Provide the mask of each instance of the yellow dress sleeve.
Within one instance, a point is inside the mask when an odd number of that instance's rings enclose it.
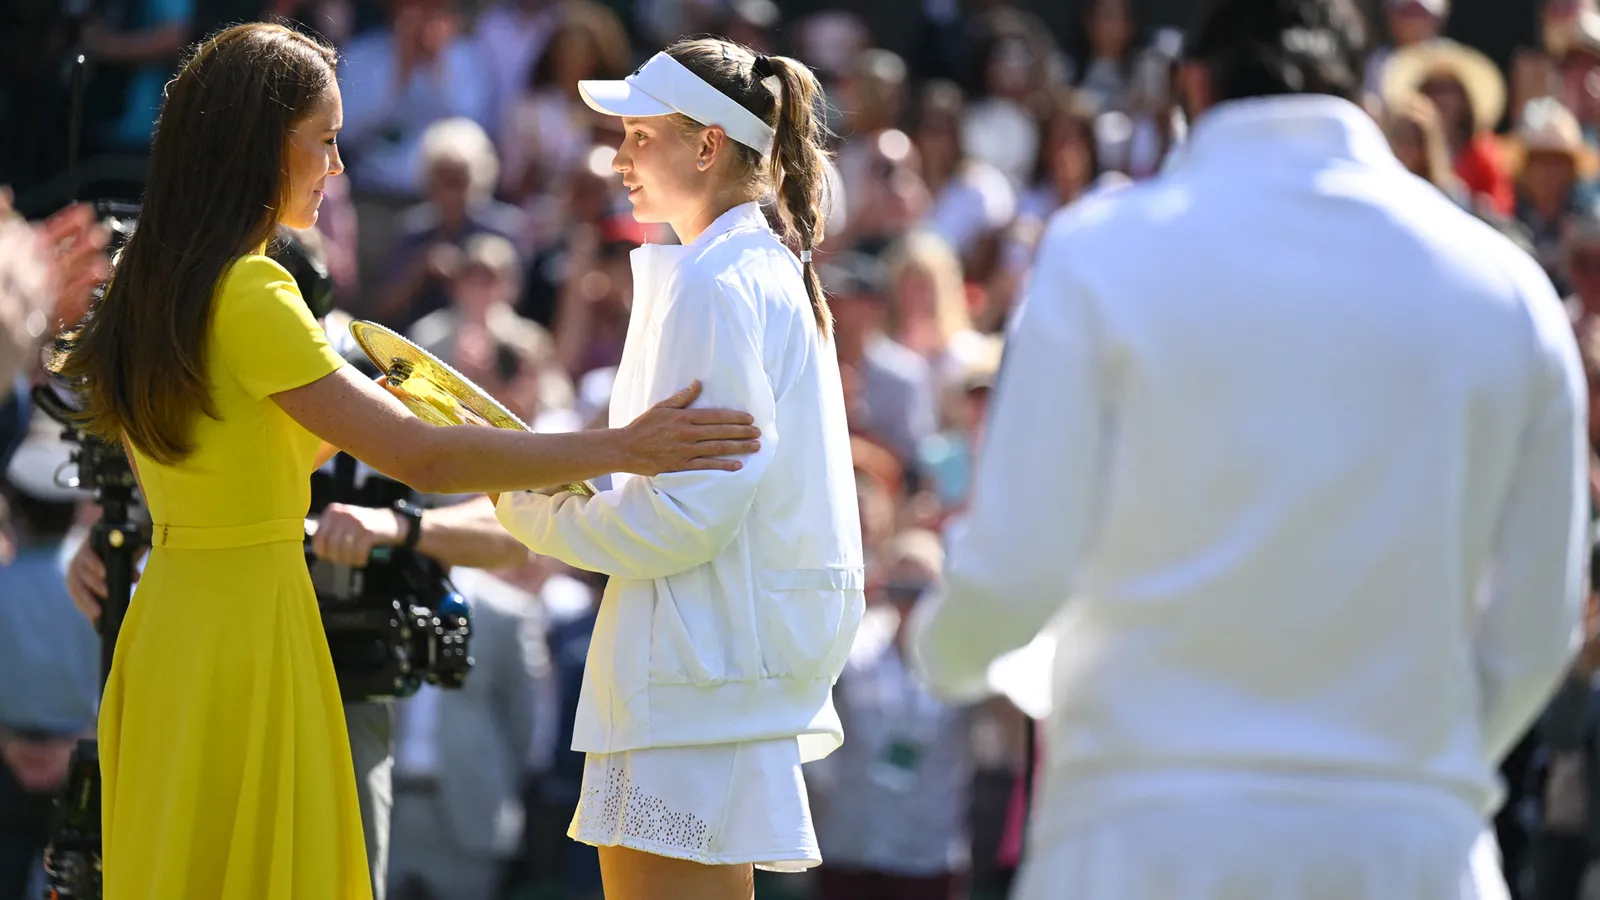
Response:
[[[237,261],[224,276],[216,301],[213,322],[215,349],[223,365],[251,397],[259,401],[271,395],[311,383],[340,368],[345,362],[330,345],[325,333],[307,307],[292,276],[280,264],[264,256],[248,255]]]

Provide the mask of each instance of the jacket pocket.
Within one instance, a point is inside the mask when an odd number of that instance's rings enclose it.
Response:
[[[706,657],[699,653],[681,614],[669,578],[654,579],[654,604],[652,616],[649,671],[651,684],[688,684],[705,685],[721,681],[723,674],[719,665],[714,672]],[[709,646],[708,651],[714,653],[717,648]]]
[[[864,568],[844,566],[812,569],[768,570],[759,575],[763,595],[756,611],[763,668],[768,676],[810,680],[824,677],[835,679],[842,670],[862,615],[864,604]]]

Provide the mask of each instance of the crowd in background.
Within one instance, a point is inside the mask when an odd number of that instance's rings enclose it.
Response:
[[[868,557],[869,613],[835,695],[848,738],[840,752],[807,768],[824,863],[819,872],[761,880],[761,898],[1002,897],[1021,850],[1031,749],[1026,717],[1003,697],[962,709],[935,700],[908,673],[899,643],[905,612],[940,586],[943,529],[965,504],[1010,314],[1028,282],[1033,248],[1056,209],[1155,176],[1182,148],[1189,125],[1174,87],[1183,34],[1140,26],[1127,0],[1085,0],[1080,30],[1062,35],[1008,3],[923,3],[929,40],[915,64],[879,46],[861,19],[846,9],[790,20],[772,0],[129,0],[115,19],[87,18],[79,44],[94,63],[86,88],[79,179],[134,197],[163,86],[186,43],[223,21],[277,16],[323,35],[340,49],[345,177],[329,180],[314,243],[325,260],[341,311],[403,332],[475,381],[538,430],[571,430],[602,424],[627,328],[632,285],[628,251],[647,242],[672,242],[670,230],[635,223],[611,161],[620,125],[581,103],[578,80],[622,77],[677,35],[711,32],[808,63],[826,85],[837,146],[826,237],[816,257],[831,301],[853,436],[862,530]],[[1594,379],[1600,368],[1600,230],[1600,11],[1591,0],[1548,0],[1540,10],[1542,42],[1505,71],[1474,49],[1443,38],[1449,0],[1380,0],[1365,100],[1406,167],[1526,246],[1566,295]],[[402,702],[395,778],[425,765],[474,766],[473,748],[440,741],[458,758],[420,759],[418,735],[479,714],[493,739],[513,742],[520,770],[480,809],[394,809],[391,897],[425,897],[430,869],[407,862],[447,851],[492,856],[504,862],[506,897],[597,897],[594,852],[565,840],[583,761],[566,746],[601,581],[545,558],[512,569],[453,573],[468,600],[504,618],[510,656],[471,675],[488,690]],[[1529,900],[1600,898],[1600,723],[1600,647],[1587,646],[1550,711],[1506,767],[1512,796],[1499,822],[1509,882]],[[0,607],[21,596],[68,604],[58,571],[96,509],[57,481],[65,450],[41,415],[6,475],[7,528],[0,542]],[[31,691],[45,671],[92,690],[96,663],[92,630],[56,623],[0,643],[33,649],[25,664],[0,664],[0,695]],[[9,162],[19,192],[60,177],[59,151],[19,142]],[[46,115],[13,90],[0,116]],[[5,765],[43,779],[39,763],[6,754]]]

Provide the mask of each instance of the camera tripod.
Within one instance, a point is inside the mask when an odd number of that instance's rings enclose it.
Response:
[[[131,597],[135,562],[146,541],[132,518],[136,480],[122,449],[80,431],[73,423],[71,411],[49,387],[40,386],[32,394],[36,406],[65,426],[64,438],[78,446],[71,456],[78,468],[77,486],[90,489],[103,514],[91,529],[88,539],[106,566],[107,595],[103,601],[98,626],[101,637],[100,679],[102,694],[111,669],[116,640]],[[63,790],[57,801],[56,814],[45,856],[47,900],[98,900],[102,896],[101,787],[97,741],[85,738],[76,744]]]

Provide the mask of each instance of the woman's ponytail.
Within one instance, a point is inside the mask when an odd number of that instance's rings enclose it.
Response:
[[[804,279],[818,325],[825,338],[831,336],[832,317],[811,253],[823,240],[826,212],[824,208],[829,161],[825,145],[826,131],[819,107],[823,92],[813,73],[799,61],[784,57],[762,57],[757,60],[758,70],[764,60],[781,83],[774,146],[769,162],[769,176],[777,194],[779,211],[784,223],[797,239],[800,248]],[[766,73],[757,70],[758,79]]]
[[[805,64],[791,58],[760,56],[746,48],[717,38],[696,38],[677,41],[665,51],[707,83],[768,123],[775,131],[774,147],[764,160],[760,151],[739,144],[733,148],[740,162],[732,175],[757,191],[774,190],[785,237],[798,245],[806,287],[822,336],[831,338],[832,316],[811,255],[823,240],[830,165],[826,143],[828,135],[821,108],[825,102],[820,84]],[[680,127],[690,134],[706,126],[680,115]]]

